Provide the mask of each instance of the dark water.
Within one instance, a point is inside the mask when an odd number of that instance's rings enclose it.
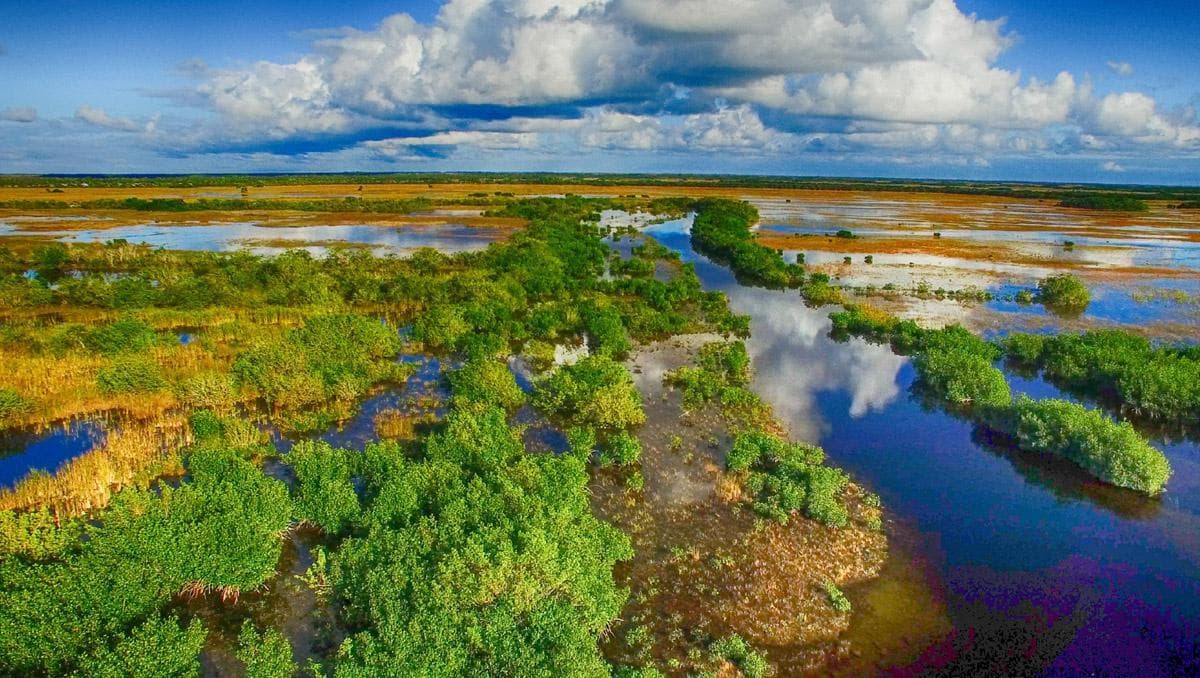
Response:
[[[65,462],[92,449],[104,440],[105,430],[101,421],[81,420],[55,426],[43,432],[21,431],[8,431],[0,435],[0,487],[11,487],[35,469],[53,473]]]
[[[752,316],[752,337],[747,343],[756,367],[755,386],[797,438],[821,443],[832,460],[880,496],[896,522],[916,532],[907,548],[932,570],[933,597],[943,601],[953,632],[918,647],[886,645],[907,636],[906,627],[874,628],[874,637],[857,639],[877,646],[874,669],[899,664],[911,670],[945,669],[974,674],[1026,672],[1158,675],[1200,670],[1200,445],[1154,441],[1169,456],[1175,472],[1164,498],[1150,499],[1096,482],[1069,464],[1017,451],[999,437],[923,403],[911,390],[915,374],[907,358],[859,340],[837,343],[829,338],[828,309],[806,309],[797,293],[739,287],[728,272],[690,250],[686,219],[649,228],[646,232],[695,263],[706,288],[726,291],[735,310]],[[1009,375],[1016,390],[1043,397],[1060,395],[1054,387],[1039,380]],[[900,622],[906,626],[932,611],[915,607]]]

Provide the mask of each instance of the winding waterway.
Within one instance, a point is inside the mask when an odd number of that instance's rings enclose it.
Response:
[[[910,391],[916,375],[909,361],[887,348],[856,340],[838,344],[829,337],[828,309],[807,309],[798,293],[741,287],[728,271],[694,252],[689,245],[689,219],[650,226],[644,231],[694,264],[706,289],[725,291],[735,311],[752,317],[748,348],[755,362],[755,389],[768,400],[796,438],[821,443],[831,460],[881,496],[889,512],[893,557],[881,579],[850,592],[857,616],[847,638],[861,656],[850,664],[832,667],[845,673],[893,669],[924,671],[941,669],[983,675],[1014,672],[1155,675],[1197,671],[1200,660],[1200,444],[1150,438],[1170,459],[1175,471],[1164,498],[1150,499],[1099,484],[1069,465],[1018,452],[967,422],[925,405]],[[1061,396],[1050,384],[1009,374],[1014,389],[1040,397]]]

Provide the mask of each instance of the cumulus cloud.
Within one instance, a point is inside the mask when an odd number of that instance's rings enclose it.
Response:
[[[12,122],[24,123],[28,123],[36,121],[38,116],[36,110],[31,107],[13,107],[0,110],[0,120]]]
[[[158,120],[157,116],[143,123],[137,122],[129,118],[115,116],[108,114],[102,107],[95,107],[85,104],[79,107],[74,114],[76,119],[89,124],[112,130],[128,132],[152,132],[156,129]]]
[[[1101,169],[1107,172],[1119,173],[1125,171],[1122,165],[1114,161],[1107,161],[1102,164]]]
[[[1164,113],[1152,97],[1138,93],[1094,94],[1090,82],[1064,71],[1045,81],[997,65],[1013,40],[1002,21],[964,13],[953,0],[525,0],[447,0],[432,20],[424,23],[404,13],[388,17],[372,30],[333,29],[310,33],[312,48],[289,63],[264,61],[230,69],[213,69],[198,61],[180,66],[181,72],[200,81],[185,103],[203,102],[221,121],[191,135],[192,143],[235,146],[248,140],[345,139],[342,148],[361,149],[382,160],[442,158],[465,146],[487,151],[538,149],[784,155],[798,151],[854,153],[868,149],[955,154],[985,164],[984,154],[1016,155],[1119,151],[1143,145],[1191,152],[1200,146],[1200,132],[1194,115]],[[81,106],[78,118],[109,129],[137,131],[145,125]],[[1132,65],[1115,61],[1108,64],[1117,74],[1132,74]]]
[[[1133,75],[1135,70],[1131,63],[1119,61],[1110,61],[1107,62],[1107,67],[1119,76],[1126,77]]]

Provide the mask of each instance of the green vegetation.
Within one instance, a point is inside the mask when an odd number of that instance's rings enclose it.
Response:
[[[852,607],[849,600],[837,585],[832,582],[826,582],[823,587],[832,607],[837,611],[841,613],[847,613],[851,611]]]
[[[182,630],[174,619],[158,617],[172,595],[185,589],[196,591],[217,590],[230,594],[258,587],[274,574],[291,511],[286,488],[238,456],[219,449],[196,450],[188,460],[189,481],[176,488],[163,486],[159,493],[132,489],[118,494],[96,524],[82,526],[88,539],[65,545],[45,524],[23,531],[30,543],[8,545],[0,565],[0,671],[9,674],[68,673],[74,670],[105,675],[128,675],[135,668],[143,675],[182,675],[196,672],[204,631],[197,622]],[[74,536],[82,528],[77,525],[64,528]]]
[[[765,655],[758,651],[739,635],[733,634],[713,642],[709,649],[716,658],[728,661],[738,668],[745,678],[764,678],[770,674],[770,668]]]
[[[260,634],[250,620],[245,620],[239,638],[238,657],[244,664],[247,678],[291,678],[296,675],[296,666],[292,658],[292,648],[287,639],[276,629],[269,629]]]
[[[1065,273],[1059,275],[1051,276],[1039,282],[1037,300],[1047,307],[1071,311],[1082,311],[1090,304],[1090,295],[1086,286],[1075,276]]]
[[[760,429],[738,433],[726,459],[726,466],[730,471],[747,473],[745,486],[751,497],[755,511],[764,516],[785,523],[793,513],[801,512],[808,517],[831,526],[842,527],[848,525],[849,515],[840,497],[848,482],[848,477],[838,469],[823,466],[824,454],[819,448],[785,441]]]
[[[1099,413],[1068,401],[1052,400],[1034,401],[1026,397],[1019,397],[1015,405],[1016,422],[1015,435],[1023,449],[1066,457],[1100,479],[1115,485],[1141,491],[1153,495],[1161,491],[1172,473],[1166,456],[1143,440],[1128,422],[1115,423]]]
[[[1141,212],[1148,211],[1149,207],[1143,199],[1134,196],[1108,193],[1077,193],[1064,195],[1059,202],[1060,207],[1108,211]]]
[[[1051,337],[1023,334],[1011,335],[1001,342],[1007,356],[1022,366],[1043,370],[1048,380],[1070,390],[1119,403],[1135,414],[1189,426],[1200,422],[1200,358],[1195,351],[1172,347],[1155,347],[1145,338],[1120,330],[1100,330],[1078,335],[1070,334]]]
[[[750,229],[760,219],[756,209],[745,202],[721,199],[705,199],[695,204],[695,217],[691,232],[692,245],[697,251],[728,266],[740,280],[750,284],[779,288],[800,286],[804,280],[804,269],[800,266],[786,263],[779,252],[756,243]]]
[[[533,405],[570,428],[590,429],[600,442],[602,459],[623,465],[635,463],[640,453],[640,446],[629,434],[632,429],[642,425],[646,420],[640,396],[627,370],[609,358],[599,355],[586,358],[575,364],[561,367],[538,382],[532,396]]]
[[[915,366],[921,383],[943,403],[958,407],[971,406],[967,413],[981,423],[1012,436],[1023,450],[1064,457],[1105,482],[1151,494],[1159,494],[1171,473],[1167,457],[1147,443],[1128,422],[1115,423],[1099,412],[1059,400],[1034,401],[1023,397],[1014,402],[1003,374],[991,364],[1003,354],[1025,366],[1044,367],[1049,378],[1083,387],[1127,389],[1121,395],[1128,400],[1151,404],[1156,412],[1186,416],[1181,406],[1197,396],[1196,380],[1189,378],[1200,373],[1189,354],[1173,349],[1152,349],[1145,340],[1123,332],[1110,331],[1053,337],[1014,334],[997,347],[956,326],[932,331],[862,307],[851,307],[832,315],[834,337],[861,336],[890,343],[898,351],[916,354]]]

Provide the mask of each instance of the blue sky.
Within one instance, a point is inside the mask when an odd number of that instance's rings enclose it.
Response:
[[[1200,45],[1200,13],[1192,3],[1169,0],[1154,3],[984,0],[803,0],[453,0],[442,2],[147,3],[121,1],[8,4],[0,23],[0,172],[103,172],[429,170],[683,171],[1200,184]]]

